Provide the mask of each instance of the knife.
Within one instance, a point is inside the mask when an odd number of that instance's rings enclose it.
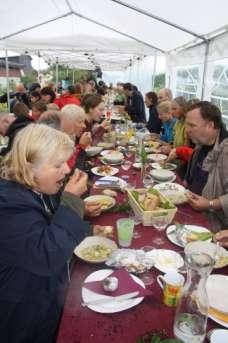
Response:
[[[107,297],[98,299],[85,302],[82,302],[81,304],[83,307],[93,305],[98,305],[111,302],[119,302],[130,299],[137,297],[139,293],[139,291],[134,291],[136,292],[133,292],[125,294],[119,296],[111,297]]]

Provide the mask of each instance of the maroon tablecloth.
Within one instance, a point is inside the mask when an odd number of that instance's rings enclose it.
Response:
[[[85,279],[90,273],[103,268],[108,268],[103,265],[94,265],[85,263],[77,259],[75,263],[71,277],[71,280],[59,329],[57,343],[135,343],[138,337],[149,331],[165,329],[171,337],[173,334],[172,329],[175,309],[165,306],[162,302],[162,292],[156,281],[151,285],[152,295],[145,298],[142,303],[128,310],[113,314],[102,314],[94,312],[86,307],[81,307],[81,287]],[[164,232],[160,233],[156,230],[150,227],[144,227],[138,224],[137,229],[141,233],[141,237],[133,240],[132,247],[139,248],[148,245],[154,245],[153,240],[156,236],[164,238],[164,244],[157,247],[181,251],[182,249],[169,242]],[[175,219],[183,223],[196,224],[208,227],[208,223],[205,217],[201,213],[193,211],[188,205],[181,205]],[[115,227],[116,220],[121,217],[125,217],[128,215],[123,213],[119,214],[105,213],[93,219],[93,224],[108,225],[112,225]],[[141,187],[139,173],[131,169],[129,173],[131,179],[135,178]],[[209,319],[208,322],[208,328],[220,326]],[[160,272],[152,268],[151,274],[156,277]],[[219,273],[228,274],[228,268],[218,270]],[[118,197],[119,202],[123,200],[125,195],[120,193]],[[127,173],[120,170],[118,176]]]

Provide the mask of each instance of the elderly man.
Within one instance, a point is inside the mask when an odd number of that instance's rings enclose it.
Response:
[[[214,232],[220,229],[228,226],[228,138],[228,133],[223,124],[220,110],[214,105],[206,101],[202,101],[191,106],[186,116],[186,132],[190,138],[197,146],[189,163],[187,173],[185,177],[188,187],[193,193],[189,193],[189,203],[194,209],[207,212],[211,220],[211,227]]]
[[[76,142],[75,149],[74,153],[68,162],[69,167],[73,170],[77,167],[83,170],[83,165],[80,166],[77,160],[80,159],[80,155],[84,155],[84,151],[87,146],[91,145],[92,141],[92,137],[90,132],[83,132],[86,127],[85,122],[86,118],[84,110],[80,107],[76,105],[65,105],[60,113],[61,126],[61,130],[68,134]],[[99,215],[101,212],[101,204],[97,202],[86,202],[85,205],[85,214],[90,217]]]
[[[158,93],[158,103],[160,103],[164,101],[171,101],[173,96],[172,95],[172,91],[168,88],[162,88]]]

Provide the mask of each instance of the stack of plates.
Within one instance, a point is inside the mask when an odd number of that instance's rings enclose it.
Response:
[[[215,274],[217,275],[210,275],[207,281],[207,285],[206,285],[210,308],[209,309],[209,317],[215,321],[216,322],[228,328],[228,276],[219,274]]]

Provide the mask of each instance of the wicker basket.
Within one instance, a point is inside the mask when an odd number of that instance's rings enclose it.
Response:
[[[132,209],[136,215],[140,217],[144,226],[153,226],[154,221],[155,222],[156,218],[161,216],[165,218],[167,221],[167,225],[169,225],[172,221],[177,211],[177,208],[164,196],[159,192],[159,196],[164,200],[170,204],[174,206],[174,208],[170,209],[165,209],[150,211],[146,211],[142,209],[131,193],[131,192],[132,191],[127,189],[129,203]]]

